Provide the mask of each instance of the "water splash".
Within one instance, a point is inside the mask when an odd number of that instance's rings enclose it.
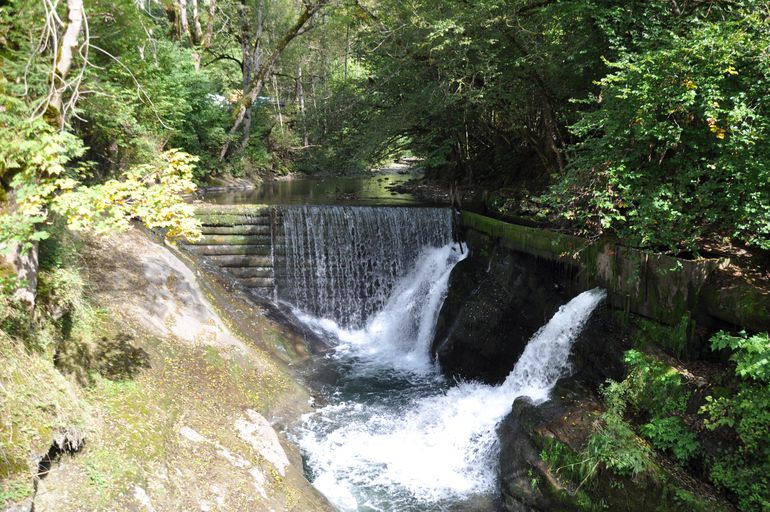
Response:
[[[496,425],[510,410],[512,402],[519,396],[526,396],[537,402],[545,400],[558,379],[568,371],[569,354],[573,343],[594,310],[607,294],[602,290],[596,289],[580,294],[559,310],[546,325],[533,336],[513,370],[501,386],[492,386],[470,382],[451,387],[437,385],[436,375],[424,374],[422,385],[412,386],[407,393],[358,385],[356,393],[339,392],[334,398],[334,403],[305,418],[298,437],[315,485],[342,511],[369,510],[422,510],[465,499],[469,496],[493,492],[496,480]],[[397,317],[383,318],[382,337],[398,345],[405,344]],[[340,358],[365,357],[369,343],[351,343],[343,338],[342,343],[348,347],[335,355]],[[390,322],[397,322],[392,332]],[[415,347],[421,342],[414,337]]]
[[[360,329],[345,328],[333,320],[316,317],[297,310],[296,315],[319,334],[328,339],[335,348],[335,358],[353,360],[359,371],[398,370],[426,374],[435,370],[430,354],[430,349],[440,308],[446,296],[448,279],[454,265],[468,255],[457,243],[441,247],[427,247],[421,252],[413,269],[393,286],[392,293],[379,312],[371,316],[365,326]]]

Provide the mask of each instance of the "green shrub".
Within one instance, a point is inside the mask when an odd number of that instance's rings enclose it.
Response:
[[[708,12],[674,28],[663,26],[643,26],[654,21],[639,20],[645,35],[635,38],[635,49],[624,36],[619,38],[616,58],[605,60],[609,73],[597,82],[602,92],[589,98],[591,107],[571,129],[581,139],[575,150],[575,155],[547,201],[564,218],[576,223],[592,234],[613,231],[631,244],[677,251],[697,249],[700,236],[716,232],[765,249],[770,248],[770,151],[764,142],[770,134],[769,67],[766,51],[770,40],[770,24],[756,1],[709,18]],[[656,18],[660,24],[676,23],[676,17],[670,12]],[[643,2],[660,6],[663,2]]]
[[[649,440],[655,448],[664,451],[670,452],[679,463],[684,464],[696,455],[700,451],[700,446],[694,433],[687,428],[681,417],[675,416],[660,418],[656,418],[645,424],[640,427],[640,433]]]
[[[770,510],[770,431],[770,339],[767,332],[750,336],[745,333],[734,336],[720,331],[711,340],[712,350],[732,349],[731,361],[736,364],[735,371],[737,380],[733,396],[708,397],[701,411],[708,415],[705,426],[711,430],[722,428],[734,432],[737,444],[711,460],[710,477],[714,483],[734,494],[738,500],[741,510],[751,511]]]
[[[621,385],[624,389],[623,396],[633,413],[642,416],[664,417],[668,415],[684,413],[690,394],[685,387],[681,375],[674,369],[636,350],[629,350],[626,354],[624,360],[628,367],[628,375]]]
[[[613,411],[609,411],[602,416],[602,423],[597,432],[591,436],[584,451],[587,456],[596,464],[601,463],[604,467],[621,476],[637,476],[653,468],[651,448],[637,436],[629,424],[620,416]]]
[[[592,435],[583,451],[586,458],[622,476],[636,476],[654,469],[654,455],[653,448],[671,453],[679,463],[685,463],[698,454],[700,450],[695,434],[689,430],[680,416],[684,413],[690,394],[685,388],[682,378],[676,370],[636,350],[628,350],[624,359],[628,369],[627,377],[620,382],[610,380],[601,391],[607,407],[597,432]],[[644,422],[638,432],[651,443],[652,447],[637,434],[632,423],[626,419],[631,416]]]

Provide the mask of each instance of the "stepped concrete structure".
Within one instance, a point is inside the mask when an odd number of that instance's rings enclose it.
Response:
[[[180,243],[181,248],[225,270],[240,284],[263,296],[271,296],[275,289],[275,266],[276,256],[280,258],[285,253],[280,209],[263,205],[216,205],[202,204],[196,206],[195,213],[201,224],[202,239]]]
[[[464,210],[457,223],[467,235],[472,233],[496,239],[506,248],[576,268],[578,277],[585,287],[601,286],[608,289],[610,302],[616,307],[668,324],[676,324],[686,315],[699,322],[722,321],[756,331],[770,329],[770,300],[765,291],[747,284],[722,285],[717,279],[718,271],[730,262],[723,260],[687,260],[630,248],[603,241],[591,242],[582,238],[504,222]],[[225,270],[240,284],[258,295],[269,298],[278,298],[276,283],[287,280],[286,272],[297,272],[297,267],[307,267],[313,273],[313,249],[306,240],[300,254],[287,253],[287,239],[284,218],[286,207],[261,205],[230,205],[196,204],[196,215],[202,223],[202,239],[182,243],[181,248]],[[315,219],[306,216],[301,226],[293,226],[294,231],[307,224],[309,230],[316,231]]]

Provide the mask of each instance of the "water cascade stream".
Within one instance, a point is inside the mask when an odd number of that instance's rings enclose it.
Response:
[[[400,511],[489,509],[496,493],[497,423],[508,413],[515,398],[524,395],[535,401],[544,401],[557,380],[567,372],[572,344],[605,293],[599,289],[581,293],[562,308],[534,335],[505,382],[497,387],[474,382],[452,383],[440,375],[428,352],[452,267],[465,256],[460,247],[452,243],[448,209],[369,209],[298,207],[284,211],[286,245],[285,282],[278,281],[278,297],[294,305],[298,316],[334,347],[312,370],[326,404],[304,417],[293,433],[304,454],[309,479],[342,511],[380,510]]]
[[[425,246],[440,247],[451,242],[451,210],[444,208],[353,207],[349,206],[289,206],[281,208],[283,234],[285,246],[284,254],[276,256],[276,285],[279,299],[289,303],[305,312],[319,317],[330,318],[347,327],[362,327],[372,314],[380,310],[391,295],[392,289],[409,271]]]

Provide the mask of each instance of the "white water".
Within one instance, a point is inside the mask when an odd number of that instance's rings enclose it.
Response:
[[[370,370],[392,369],[423,374],[434,371],[429,351],[439,311],[446,295],[448,278],[452,269],[456,263],[467,256],[467,251],[459,245],[452,244],[441,247],[425,247],[417,258],[414,268],[398,282],[381,310],[372,316],[362,329],[351,329],[343,327],[333,320],[315,317],[299,311],[295,312],[299,319],[334,344],[336,358],[355,360],[360,372],[365,366]]]
[[[497,424],[509,412],[514,399],[524,395],[537,402],[546,400],[557,380],[568,372],[571,345],[606,292],[597,289],[582,293],[561,308],[548,323],[535,334],[505,382],[497,387],[467,381],[450,387],[430,361],[429,347],[439,309],[445,296],[448,275],[460,257],[455,248],[447,247],[424,250],[412,271],[397,284],[385,306],[360,329],[343,329],[332,320],[303,316],[309,325],[337,342],[331,358],[342,374],[328,405],[305,417],[297,435],[314,484],[341,511],[376,510],[434,510],[479,495],[490,495],[496,486]]]

